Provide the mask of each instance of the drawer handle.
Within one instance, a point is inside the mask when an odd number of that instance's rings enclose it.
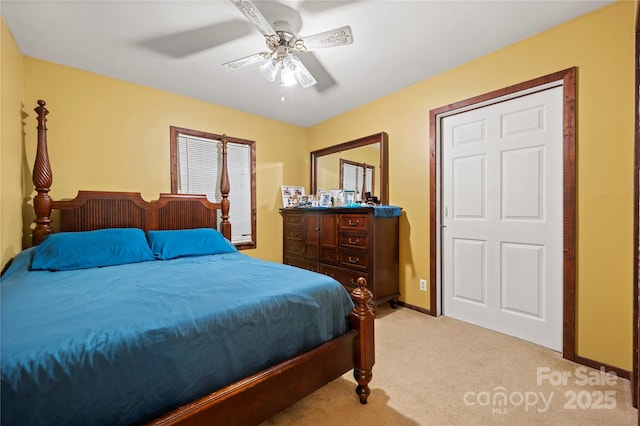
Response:
[[[357,286],[358,284],[357,285],[357,280],[356,280],[352,278],[351,277],[350,281],[352,285]]]
[[[359,262],[360,258],[358,257],[354,259],[350,256],[348,258],[348,262],[353,264],[357,264]]]
[[[354,240],[353,241],[350,237],[348,241],[349,243],[349,244],[353,245],[357,245],[361,239],[357,238]]]
[[[290,218],[290,222],[295,223],[299,222],[298,221],[298,218],[296,217],[292,218]]]
[[[292,252],[296,252],[298,251],[298,247],[294,246],[292,247],[290,247],[290,251]]]
[[[297,237],[300,235],[296,232],[291,232],[290,235],[292,237]]]
[[[349,218],[348,223],[351,226],[355,226],[359,224],[359,219],[354,222],[350,221],[352,220],[350,219]]]

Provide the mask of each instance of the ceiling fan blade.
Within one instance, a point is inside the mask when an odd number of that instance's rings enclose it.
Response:
[[[170,57],[177,58],[182,58],[226,43],[248,35],[253,32],[253,27],[249,22],[239,19],[233,20],[206,26],[182,32],[158,37],[140,42],[139,45]]]
[[[322,64],[312,52],[301,52],[296,54],[300,60],[305,66],[310,73],[314,76],[318,83],[313,87],[316,91],[321,93],[334,86],[338,83],[335,80]]]
[[[351,27],[347,25],[333,30],[301,38],[307,50],[323,49],[328,47],[343,46],[353,43],[353,35],[351,32]]]
[[[232,69],[235,69],[256,63],[264,60],[272,54],[269,52],[261,52],[252,55],[222,64],[222,65]]]
[[[302,38],[302,40],[307,50],[311,50],[347,45],[353,43],[353,37],[350,26],[345,26],[338,28]]]
[[[248,0],[230,0],[244,15],[248,20],[255,24],[259,31],[265,36],[276,34],[276,33],[272,27],[255,5],[252,1]]]

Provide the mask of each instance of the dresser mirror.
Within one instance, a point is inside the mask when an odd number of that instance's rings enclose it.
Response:
[[[349,190],[355,190],[359,198],[364,200],[366,192],[377,198],[380,204],[388,204],[388,135],[384,132],[331,146],[311,152],[310,162],[311,168],[311,193],[315,194],[319,189],[327,191],[336,189]]]

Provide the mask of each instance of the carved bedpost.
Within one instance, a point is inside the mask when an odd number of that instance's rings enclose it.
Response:
[[[45,108],[46,103],[42,100],[38,100],[38,106],[34,110],[38,114],[37,118],[38,122],[37,149],[32,178],[37,194],[34,199],[34,209],[36,217],[35,222],[36,226],[32,234],[32,243],[35,245],[41,243],[45,236],[52,233],[53,231],[50,225],[51,221],[52,201],[48,194],[52,183],[52,173],[48,155],[47,144],[47,140],[46,115],[50,112]]]
[[[228,195],[230,191],[230,185],[227,166],[227,138],[226,134],[222,134],[222,165],[220,185],[220,189],[222,197],[221,202],[220,200],[222,214],[221,215],[220,231],[227,239],[231,240],[231,224],[229,221],[229,207],[230,203],[228,199]]]
[[[374,309],[369,303],[374,295],[366,288],[366,278],[360,277],[357,281],[358,287],[351,292],[351,296],[354,301],[355,305],[350,314],[350,325],[359,332],[354,355],[354,377],[358,384],[356,391],[362,404],[366,404],[370,391],[368,384],[372,378],[372,369],[375,362],[374,319],[375,316]]]
[[[365,196],[367,185],[367,176],[366,178],[367,172],[367,164],[365,163],[363,163],[363,179],[361,193],[360,191],[361,200],[363,200]]]

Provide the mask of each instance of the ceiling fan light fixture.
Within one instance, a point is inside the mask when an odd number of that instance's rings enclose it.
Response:
[[[275,79],[281,67],[281,63],[275,58],[271,58],[265,63],[259,67],[260,71],[264,78],[271,82],[275,81]]]
[[[290,70],[285,67],[282,67],[280,71],[280,75],[281,79],[280,82],[281,86],[290,86],[295,85],[297,81],[293,74]]]
[[[313,86],[318,82],[315,79],[304,66],[300,60],[293,55],[289,54],[283,58],[283,69],[286,69],[292,73],[295,79],[303,88],[307,88]]]

